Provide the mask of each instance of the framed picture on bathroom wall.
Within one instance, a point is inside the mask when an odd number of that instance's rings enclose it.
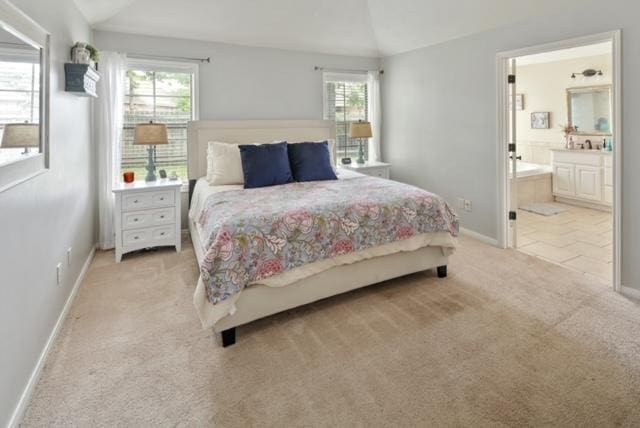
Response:
[[[531,129],[550,129],[550,112],[532,112],[531,115]]]
[[[522,94],[516,94],[516,103],[515,110],[520,111],[524,110],[524,95]],[[511,98],[509,98],[510,103],[511,105]]]

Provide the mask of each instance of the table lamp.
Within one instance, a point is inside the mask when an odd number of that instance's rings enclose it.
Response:
[[[23,154],[28,154],[31,147],[39,147],[40,143],[39,132],[39,124],[31,123],[12,123],[4,125],[4,130],[0,144],[0,148],[24,148]]]
[[[164,124],[149,122],[150,123],[136,125],[134,136],[134,145],[148,145],[148,163],[146,167],[148,173],[145,179],[148,182],[156,181],[155,169],[156,155],[156,145],[168,144],[167,126]]]
[[[359,139],[359,143],[358,158],[356,161],[357,164],[364,164],[365,162],[364,156],[363,139],[367,139],[372,137],[372,130],[370,122],[360,121],[351,124],[350,133],[350,137]]]

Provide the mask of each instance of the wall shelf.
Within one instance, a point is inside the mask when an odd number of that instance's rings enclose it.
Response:
[[[101,78],[98,72],[88,64],[64,63],[65,73],[65,91],[73,93],[77,95],[84,96],[98,97],[96,90],[98,80]]]

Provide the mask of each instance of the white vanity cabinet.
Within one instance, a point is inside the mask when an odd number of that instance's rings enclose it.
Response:
[[[553,184],[553,194],[556,200],[560,201],[586,204],[601,208],[612,206],[613,181],[611,153],[587,150],[552,150]]]

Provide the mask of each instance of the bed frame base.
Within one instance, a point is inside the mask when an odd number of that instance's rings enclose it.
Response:
[[[229,329],[225,330],[220,333],[221,337],[222,345],[223,347],[227,347],[235,344],[236,342],[236,328],[234,327]]]
[[[447,276],[447,265],[442,265],[444,266],[438,266],[437,269],[437,274],[438,278],[446,278]]]
[[[231,328],[227,329],[220,332],[220,336],[223,347],[228,347],[236,343],[236,326]],[[447,278],[447,265],[436,266],[437,274],[438,278]]]

